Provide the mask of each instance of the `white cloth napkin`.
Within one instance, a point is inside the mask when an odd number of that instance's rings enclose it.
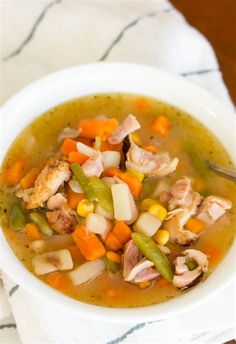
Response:
[[[7,75],[9,65],[17,71],[22,85],[30,80],[25,74],[24,62],[30,61],[32,67],[30,76],[32,79],[57,69],[75,64],[99,61],[122,61],[149,64],[181,75],[206,88],[223,101],[233,110],[234,108],[224,84],[214,52],[208,41],[197,31],[188,25],[182,15],[173,8],[167,1],[136,1],[124,2],[96,1],[86,2],[82,1],[68,2],[54,1],[39,10],[38,23],[29,28],[34,35],[22,42],[20,54],[14,49],[5,55],[6,64],[5,69]],[[193,311],[159,322],[132,324],[116,324],[90,321],[64,313],[56,307],[30,295],[15,283],[11,281],[7,275],[2,273],[5,291],[0,287],[0,343],[60,343],[113,343],[222,343],[235,337],[235,284],[230,285],[219,295]],[[14,89],[13,83],[11,88],[7,90],[9,96]],[[42,47],[47,47],[47,53],[42,52]],[[57,23],[65,23],[59,28]],[[43,70],[38,68],[39,63]]]

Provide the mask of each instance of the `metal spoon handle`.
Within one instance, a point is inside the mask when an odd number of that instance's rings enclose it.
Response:
[[[230,170],[232,169],[225,168],[212,162],[212,161],[207,160],[207,163],[210,169],[214,171],[217,174],[234,182],[236,182],[236,171]]]

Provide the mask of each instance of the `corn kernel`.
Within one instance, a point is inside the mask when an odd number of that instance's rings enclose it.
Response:
[[[151,282],[149,281],[145,281],[147,282],[140,282],[138,283],[139,287],[139,288],[143,289],[148,288],[151,284]]]
[[[146,199],[145,199],[141,202],[140,209],[142,211],[146,211],[153,205],[159,204],[158,203],[158,201],[154,199],[148,198]]]
[[[162,246],[166,245],[169,240],[169,232],[166,230],[158,230],[154,236],[153,238],[154,240],[158,245],[162,245]]]
[[[133,170],[131,169],[127,169],[127,172],[132,175],[136,177],[140,182],[142,182],[144,178],[144,174]]]
[[[135,143],[140,146],[142,145],[142,142],[139,135],[137,133],[134,133],[130,134],[132,139],[134,142]]]
[[[94,210],[94,203],[86,199],[84,199],[80,201],[77,207],[77,212],[79,216],[84,217],[88,216],[88,214],[93,212]]]
[[[154,204],[153,206],[152,204],[148,210],[149,213],[155,216],[160,220],[162,221],[166,218],[167,214],[167,210],[162,205],[158,204]]]

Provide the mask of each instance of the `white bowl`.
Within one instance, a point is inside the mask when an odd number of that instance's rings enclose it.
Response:
[[[232,158],[235,159],[235,116],[221,103],[206,91],[185,80],[181,77],[172,75],[157,69],[141,65],[117,63],[97,63],[93,64],[80,66],[57,72],[33,83],[19,92],[4,104],[1,111],[2,127],[2,135],[3,139],[1,153],[2,160],[13,140],[20,131],[40,114],[57,105],[73,98],[90,94],[109,92],[126,92],[154,97],[185,110],[204,124],[219,138]],[[172,300],[156,305],[138,308],[115,309],[92,305],[76,301],[54,290],[39,280],[25,268],[12,252],[1,230],[0,235],[1,242],[2,268],[9,276],[26,290],[39,298],[55,303],[63,311],[68,311],[83,317],[116,322],[143,322],[163,319],[187,310],[204,302],[222,289],[231,281],[234,276],[235,242],[221,264],[208,279],[185,294]]]

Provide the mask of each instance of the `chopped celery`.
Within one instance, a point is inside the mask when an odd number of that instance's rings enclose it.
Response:
[[[114,274],[120,271],[120,265],[115,263],[109,259],[105,256],[104,255],[103,260],[106,266],[106,269],[110,272]]]
[[[15,205],[12,210],[10,215],[9,222],[10,228],[15,231],[21,231],[24,229],[26,222],[26,216],[23,210],[17,205]]]
[[[158,271],[166,280],[171,281],[173,280],[173,272],[169,262],[165,255],[155,243],[152,239],[140,233],[132,233],[132,238],[134,242],[142,253],[153,263]]]
[[[113,211],[113,204],[111,190],[107,184],[103,181],[102,180],[95,176],[90,179],[87,178],[84,174],[83,170],[81,169],[80,165],[76,164],[72,164],[71,166],[72,172],[73,170],[74,175],[84,191],[90,201],[98,201],[103,208],[107,211],[109,212]]]
[[[41,213],[37,212],[31,212],[29,216],[32,221],[37,225],[40,231],[44,234],[48,236],[52,235],[53,233],[52,229],[50,228],[47,221],[43,215]]]

